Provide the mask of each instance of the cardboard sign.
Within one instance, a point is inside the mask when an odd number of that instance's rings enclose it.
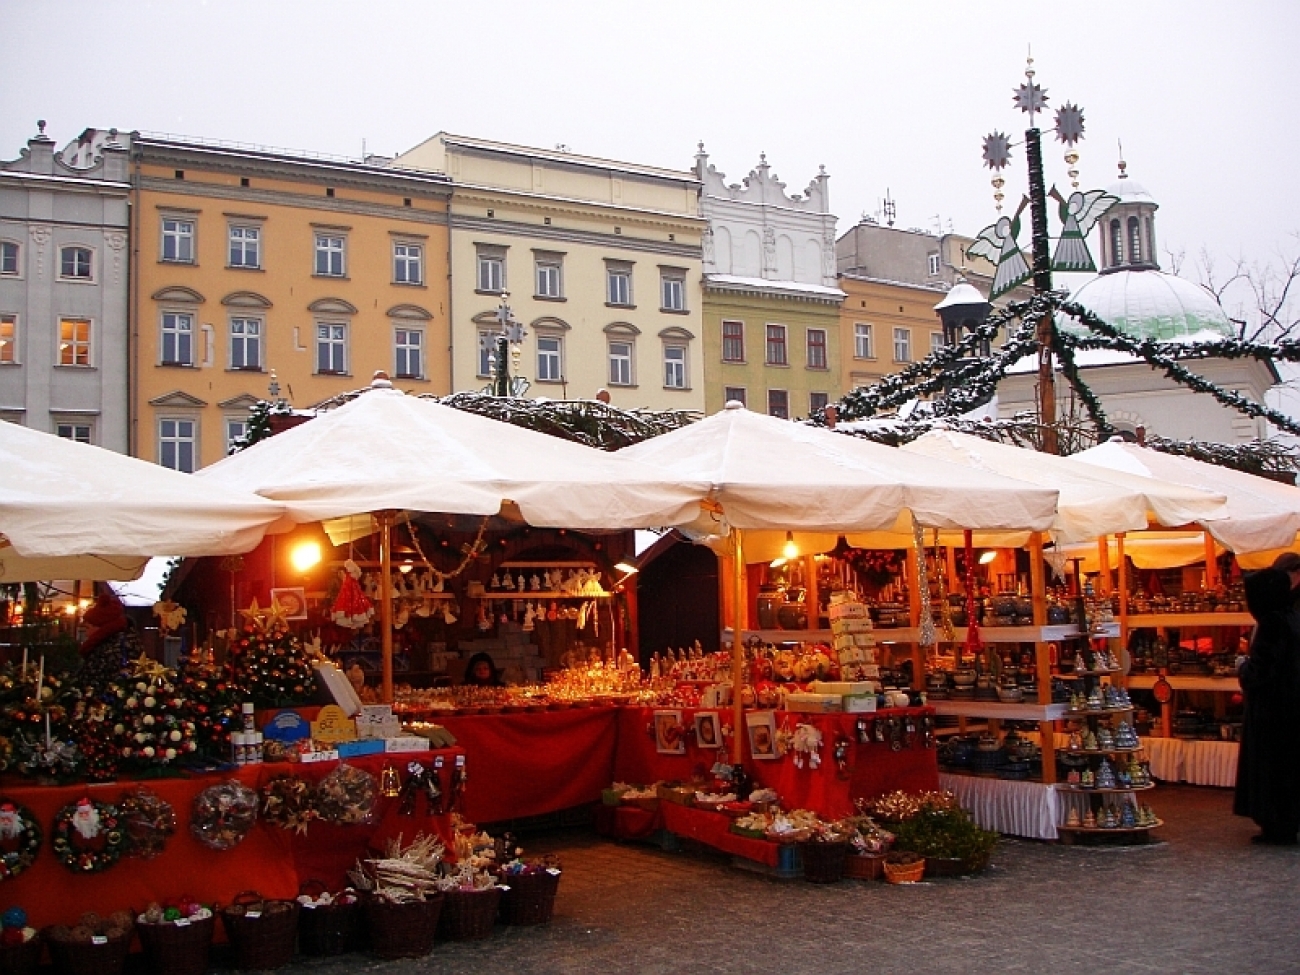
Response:
[[[289,709],[278,711],[263,728],[263,735],[266,740],[272,740],[288,743],[299,741],[310,737],[311,731],[307,721],[296,711]]]
[[[320,709],[317,720],[311,723],[311,736],[314,740],[334,743],[354,740],[357,736],[355,723],[338,705],[326,705]]]

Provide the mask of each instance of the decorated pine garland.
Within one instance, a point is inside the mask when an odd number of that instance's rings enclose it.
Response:
[[[41,845],[43,836],[39,823],[31,810],[6,798],[0,798],[0,881],[16,878],[33,864]]]
[[[97,873],[113,867],[123,853],[124,837],[116,807],[85,796],[75,802],[67,804],[56,813],[51,830],[51,847],[55,855],[64,866],[76,873]],[[102,845],[95,847],[89,846],[102,839]]]

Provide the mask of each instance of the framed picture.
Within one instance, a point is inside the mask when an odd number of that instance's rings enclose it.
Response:
[[[776,744],[776,725],[774,712],[768,711],[746,713],[746,721],[751,755],[754,760],[773,760],[779,757]]]
[[[308,616],[305,589],[301,587],[295,588],[271,588],[271,602],[282,610],[288,620],[306,620]]]
[[[654,715],[654,730],[657,753],[666,754],[683,755],[687,750],[682,725],[682,713],[678,710],[655,710]]]
[[[694,718],[694,723],[696,742],[701,749],[718,749],[722,745],[717,712],[697,712]]]

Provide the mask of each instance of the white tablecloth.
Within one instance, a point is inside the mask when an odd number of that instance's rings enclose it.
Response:
[[[1234,787],[1236,780],[1239,746],[1237,742],[1149,737],[1141,740],[1151,762],[1152,775],[1165,781],[1224,787]]]
[[[1177,782],[1182,780],[1184,755],[1183,740],[1174,738],[1149,737],[1140,739],[1150,763],[1151,774],[1158,780],[1169,782]]]
[[[984,828],[1005,834],[1038,839],[1054,840],[1058,838],[1056,825],[1063,818],[1059,790],[1039,782],[1007,780],[940,773],[939,777],[940,788],[951,791],[956,795],[961,806],[969,811],[977,824]]]

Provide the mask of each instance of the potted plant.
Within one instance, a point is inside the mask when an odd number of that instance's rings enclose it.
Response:
[[[964,875],[980,871],[986,867],[998,837],[997,833],[984,830],[976,825],[965,811],[959,808],[924,808],[898,825],[895,830],[895,848],[916,853],[926,858],[928,875]]]

